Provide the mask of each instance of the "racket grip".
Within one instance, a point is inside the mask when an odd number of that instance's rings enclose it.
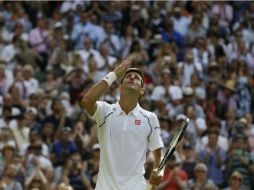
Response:
[[[147,190],[152,190],[153,188],[153,186],[148,182]]]
[[[159,171],[157,168],[153,171],[156,172],[156,175],[160,175],[163,176],[164,172],[164,168],[161,170]],[[155,188],[148,182],[147,190],[152,190]]]

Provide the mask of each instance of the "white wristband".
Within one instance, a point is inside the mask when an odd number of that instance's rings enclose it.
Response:
[[[107,74],[102,80],[106,81],[108,85],[109,86],[113,85],[112,84],[117,78],[116,74],[113,72],[111,72]]]

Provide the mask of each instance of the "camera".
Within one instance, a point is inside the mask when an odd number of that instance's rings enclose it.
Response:
[[[73,167],[78,167],[79,165],[79,161],[77,160],[73,160],[72,163]]]

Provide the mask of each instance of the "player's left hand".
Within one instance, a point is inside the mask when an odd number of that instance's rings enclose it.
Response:
[[[153,171],[149,179],[149,183],[153,186],[157,186],[161,183],[163,175],[163,171],[161,172],[157,172],[157,169],[153,170]]]

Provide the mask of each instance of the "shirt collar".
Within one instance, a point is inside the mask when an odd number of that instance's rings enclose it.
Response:
[[[115,105],[114,109],[116,110],[116,114],[119,115],[123,112],[124,112],[121,107],[119,103],[119,100]],[[136,117],[138,117],[138,114],[141,108],[139,104],[137,104],[135,108],[129,113],[131,113]]]

